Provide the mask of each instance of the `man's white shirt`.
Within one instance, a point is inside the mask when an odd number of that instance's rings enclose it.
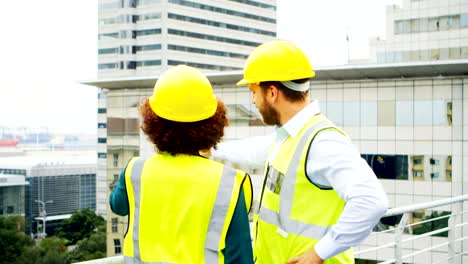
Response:
[[[315,137],[309,150],[306,169],[309,179],[318,186],[327,187],[332,187],[346,203],[343,211],[338,221],[331,229],[315,246],[315,250],[322,259],[327,259],[356,245],[367,237],[387,209],[388,203],[386,195],[381,184],[372,170],[349,139],[337,131],[328,131],[319,134]],[[270,161],[274,159],[280,146],[287,138],[296,136],[309,119],[314,115],[321,112],[317,101],[313,101],[281,127],[276,128],[275,133],[267,135],[220,143],[217,150],[212,151],[212,158],[224,160],[244,166],[251,167],[263,167],[271,144],[275,139],[277,148],[272,150]]]

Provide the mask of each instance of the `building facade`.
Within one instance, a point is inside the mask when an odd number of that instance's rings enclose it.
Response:
[[[206,0],[199,1],[179,0],[99,0],[99,39],[98,62],[98,78],[107,78],[137,76],[156,76],[163,72],[169,66],[181,64],[186,64],[208,72],[241,69],[245,60],[252,49],[262,43],[276,37],[276,0],[224,0],[220,1]]]
[[[15,188],[11,187],[7,190],[1,185],[0,189],[3,195],[3,201],[7,201],[5,214],[9,215],[11,211],[26,217],[26,233],[38,236],[52,233],[56,225],[68,218],[75,212],[85,208],[96,210],[96,151],[55,151],[26,153],[22,156],[4,157],[0,160],[0,174],[5,176],[0,178],[7,178],[7,184],[12,177],[16,177]]]
[[[29,183],[25,180],[26,176],[19,170],[8,170],[10,171],[0,172],[0,216],[25,216],[25,187]]]
[[[133,78],[137,80],[144,76],[158,76],[171,66],[182,64],[193,66],[206,73],[237,70],[242,69],[246,58],[255,47],[276,37],[276,0],[224,0],[220,1],[206,0],[197,1],[189,0],[99,0],[98,79]],[[117,230],[121,233],[126,219],[117,216],[108,210],[108,193],[117,181],[121,171],[131,157],[139,155],[140,140],[138,118],[136,107],[141,97],[149,94],[154,82],[143,92],[139,90],[125,90],[118,92],[99,88],[98,103],[98,153],[96,185],[96,212],[106,218],[108,231]],[[108,235],[108,255],[119,254],[122,250],[115,246],[121,242]]]
[[[374,63],[396,63],[414,61],[430,61],[447,60],[468,59],[468,0],[403,0],[403,7],[395,6],[388,6],[386,16],[386,40],[372,39],[370,45],[370,60]]]
[[[464,128],[468,126],[468,89],[468,60],[461,60],[457,62],[419,63],[409,63],[393,65],[349,66],[316,69],[317,76],[311,83],[311,98],[319,101],[320,108],[335,124],[346,131],[385,187],[392,208],[421,202],[425,202],[468,193],[468,167],[464,166],[468,161],[465,146],[468,146],[468,134]],[[226,104],[231,125],[226,128],[225,141],[254,136],[260,136],[273,132],[272,127],[263,125],[259,114],[252,103],[249,89],[236,88],[235,84],[242,76],[242,72],[228,72],[220,74],[208,74],[216,93]],[[106,110],[109,118],[120,113],[126,113],[127,117],[122,124],[138,124],[139,116],[137,108],[140,99],[151,95],[156,78],[125,79],[120,79],[88,83],[108,90]],[[121,136],[108,134],[107,143],[108,166],[116,168],[114,175],[109,181],[115,181],[126,161],[138,151],[145,156],[153,151],[143,135],[139,134],[137,125],[122,125],[127,129],[132,127],[133,137],[125,133]],[[122,253],[123,234],[126,230],[127,218],[110,217],[108,229],[108,255]],[[245,168],[253,177],[255,188],[254,193],[258,195],[263,167]],[[424,257],[414,261],[418,263],[430,263],[438,257],[437,252],[428,252]],[[128,149],[126,157],[114,156],[111,150],[116,143],[121,148]],[[413,215],[413,222],[431,213],[423,211]],[[390,254],[384,252],[374,259],[391,259]],[[432,243],[430,238],[415,248],[427,246]]]

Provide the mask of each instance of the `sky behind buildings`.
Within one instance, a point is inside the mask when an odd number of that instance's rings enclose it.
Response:
[[[97,75],[97,1],[64,0],[24,1],[5,1],[0,11],[0,21],[2,36],[0,47],[0,97],[0,126],[15,127],[19,126],[38,127],[47,127],[56,132],[95,134],[97,129],[96,121],[97,115],[97,93],[96,88],[79,84],[80,81],[94,80]],[[303,1],[277,0],[277,20],[278,38],[292,41],[302,48],[309,57],[313,66],[345,65],[348,59],[364,59],[368,57],[369,38],[379,36],[385,39],[385,6],[393,4],[401,5],[401,0],[325,0]],[[349,44],[345,39],[349,35]]]

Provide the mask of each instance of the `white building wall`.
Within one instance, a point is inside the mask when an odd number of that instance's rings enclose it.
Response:
[[[409,0],[405,0],[402,7],[394,5],[387,7],[386,20],[386,40],[374,39],[370,40],[370,62],[377,63],[382,63],[410,61],[446,60],[468,58],[468,26],[460,21],[461,17],[468,15],[468,0],[423,0],[417,1]],[[410,31],[405,33],[398,32],[399,28],[396,21],[406,21],[402,27]],[[459,15],[457,19],[447,22],[447,17]],[[449,22],[452,26],[446,26]],[[418,32],[418,28],[423,30]],[[417,22],[411,20],[418,20]]]

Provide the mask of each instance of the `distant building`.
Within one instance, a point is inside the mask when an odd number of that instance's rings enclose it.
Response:
[[[0,180],[6,179],[6,183],[0,185],[0,192],[8,195],[3,197],[4,213],[9,214],[12,210],[26,216],[27,233],[39,234],[43,232],[42,227],[45,218],[48,233],[53,232],[54,225],[71,216],[74,212],[86,208],[96,210],[96,151],[38,151],[25,153],[23,156],[3,157],[0,160]],[[15,183],[17,188],[4,189],[3,185],[10,182]],[[11,197],[18,198],[18,202],[14,204]]]
[[[224,0],[218,1],[196,0],[99,0],[99,21],[98,78],[108,78],[138,76],[157,76],[170,66],[181,64],[186,64],[208,72],[242,69],[245,59],[253,48],[266,41],[271,40],[276,37],[276,0]]]
[[[468,59],[468,0],[403,0],[403,6],[401,7],[395,5],[387,7],[386,24],[386,40],[376,39],[371,40],[370,48],[370,61],[374,63],[390,63],[449,60]]]
[[[11,170],[4,173],[0,173],[0,216],[12,216],[14,215],[25,216],[25,187],[29,184],[20,170]]]

